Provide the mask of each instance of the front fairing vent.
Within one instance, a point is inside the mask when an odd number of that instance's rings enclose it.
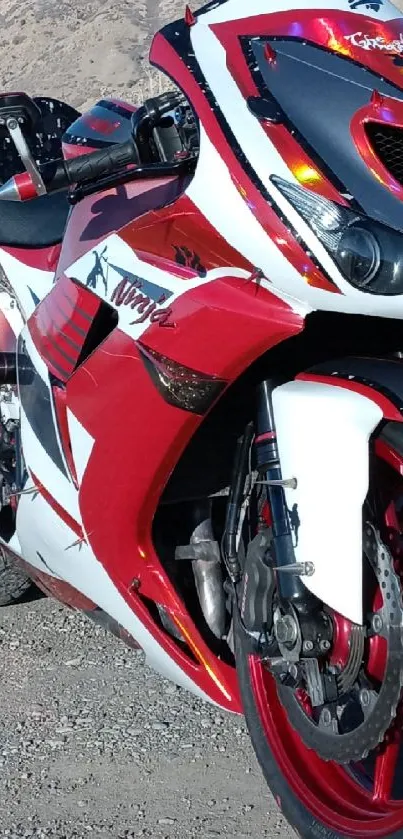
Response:
[[[383,166],[396,181],[403,185],[403,127],[391,125],[384,123],[372,122],[368,122],[365,127],[366,133],[371,146],[378,159]]]

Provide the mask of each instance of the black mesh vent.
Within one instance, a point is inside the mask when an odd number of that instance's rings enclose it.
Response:
[[[403,184],[403,127],[390,126],[384,123],[369,122],[366,126],[367,135],[372,147],[382,164],[399,183]]]

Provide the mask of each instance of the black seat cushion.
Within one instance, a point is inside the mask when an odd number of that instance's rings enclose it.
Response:
[[[14,247],[28,248],[35,247],[48,247],[61,242],[64,232],[70,207],[67,198],[67,192],[62,192],[48,195],[26,202],[21,202],[0,201],[0,245]]]

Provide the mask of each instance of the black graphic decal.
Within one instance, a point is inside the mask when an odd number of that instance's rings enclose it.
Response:
[[[105,274],[102,262],[104,262],[108,270],[108,263],[107,258],[105,255],[107,251],[107,246],[106,246],[100,255],[97,251],[93,251],[93,255],[95,259],[95,263],[87,277],[86,284],[87,288],[97,289],[98,280],[102,280],[105,290],[106,295],[108,290],[107,285],[107,269]]]
[[[369,0],[348,0],[350,8],[354,10],[362,6],[371,11],[378,12],[383,4],[383,0],[373,0],[373,2],[369,2]]]
[[[185,246],[171,245],[175,251],[175,260],[177,264],[191,268],[197,272],[200,277],[205,277],[207,273],[206,268],[202,264],[199,256],[195,252],[190,250]]]
[[[299,535],[299,529],[301,524],[298,511],[298,505],[294,504],[291,510],[288,510],[290,523],[291,528],[293,533],[293,537],[294,547],[298,547]]]

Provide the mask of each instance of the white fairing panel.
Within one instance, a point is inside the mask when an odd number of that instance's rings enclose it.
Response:
[[[29,318],[35,309],[38,301],[43,299],[51,290],[54,278],[54,272],[42,270],[26,265],[6,250],[0,248],[0,263],[6,275],[8,280],[14,291],[24,315],[25,319]]]
[[[17,514],[17,529],[20,543],[12,546],[32,565],[48,575],[65,581],[80,591],[121,624],[138,642],[144,651],[148,664],[164,676],[208,701],[209,697],[180,669],[144,626],[121,595],[88,544],[79,542],[76,535],[51,508],[39,493],[36,497],[26,495],[21,497]]]
[[[326,384],[304,381],[294,381],[278,387],[273,394],[273,403],[283,478],[297,477],[297,490],[287,490],[287,504],[290,511],[296,504],[300,524],[294,540],[296,562],[313,562],[315,569],[313,576],[302,578],[308,589],[327,605],[355,623],[362,624],[362,509],[369,485],[369,439],[382,418],[381,408],[369,399],[351,390]]]

